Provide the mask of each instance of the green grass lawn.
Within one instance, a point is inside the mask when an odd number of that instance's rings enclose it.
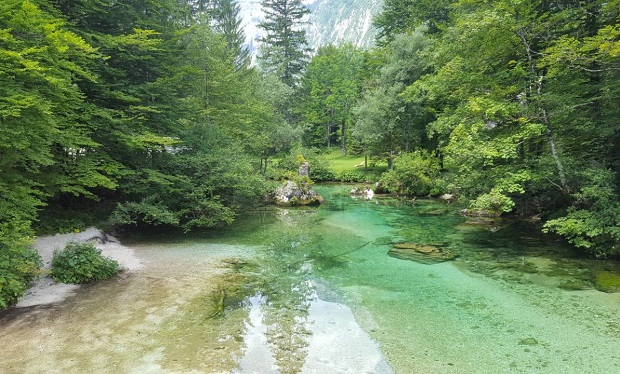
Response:
[[[337,175],[345,171],[355,171],[364,172],[364,155],[351,155],[343,156],[340,148],[335,148],[321,155],[320,158],[329,162],[330,170],[336,175]],[[369,174],[378,176],[383,172],[387,170],[387,163],[374,163],[369,160],[368,172]]]

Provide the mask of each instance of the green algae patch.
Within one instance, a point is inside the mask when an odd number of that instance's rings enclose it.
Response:
[[[594,282],[595,288],[601,291],[609,293],[620,292],[620,275],[604,270],[599,270],[594,272]]]
[[[520,345],[534,346],[539,344],[538,340],[532,337],[528,337],[528,338],[521,339],[519,342],[519,346]]]

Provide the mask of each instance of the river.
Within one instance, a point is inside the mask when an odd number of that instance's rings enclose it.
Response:
[[[586,259],[551,238],[539,236],[537,228],[527,223],[470,224],[451,205],[426,199],[412,203],[391,199],[353,200],[342,187],[317,187],[328,202],[319,208],[278,209],[268,208],[243,215],[231,228],[189,236],[154,235],[123,239],[147,265],[143,269],[100,283],[79,288],[75,296],[57,304],[9,310],[0,314],[0,372],[5,373],[437,373],[620,373],[620,295],[595,291],[590,281],[595,270],[619,271],[617,264]],[[397,242],[435,244],[458,255],[453,261],[428,264],[388,256],[387,251]]]

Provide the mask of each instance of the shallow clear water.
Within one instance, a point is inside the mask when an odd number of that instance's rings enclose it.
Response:
[[[76,298],[50,309],[38,308],[3,317],[9,334],[40,333],[46,329],[30,330],[23,326],[34,319],[54,320],[61,334],[71,334],[71,323],[84,324],[91,339],[107,348],[97,358],[115,361],[122,372],[185,373],[610,373],[620,372],[620,296],[593,290],[590,281],[593,271],[600,268],[618,272],[617,265],[579,258],[561,244],[539,236],[536,228],[524,223],[485,225],[470,224],[457,214],[457,208],[440,202],[419,200],[414,204],[386,199],[359,201],[349,198],[341,187],[318,187],[328,202],[317,209],[268,209],[243,216],[233,228],[190,238],[142,239],[129,243],[148,264],[146,269],[123,280],[89,288]],[[396,241],[438,245],[459,255],[454,261],[426,264],[394,258],[386,254]],[[78,372],[98,361],[88,352],[73,355],[56,351],[51,362],[69,372]],[[37,371],[14,358],[9,367],[23,372]],[[117,311],[109,322],[103,315],[92,317],[106,308]],[[131,314],[122,315],[122,302],[130,304]],[[75,334],[76,346],[85,341],[84,334]],[[103,365],[98,372],[115,372],[115,368]],[[117,345],[133,346],[129,355]],[[18,347],[27,349],[35,343],[24,343]]]

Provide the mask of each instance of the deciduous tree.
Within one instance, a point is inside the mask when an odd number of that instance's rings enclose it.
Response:
[[[353,118],[352,109],[361,94],[363,54],[351,45],[333,46],[322,47],[313,58],[304,77],[302,92],[306,93],[304,100],[306,121],[311,125],[311,144],[330,147],[339,138],[343,155],[347,154],[347,136]]]

